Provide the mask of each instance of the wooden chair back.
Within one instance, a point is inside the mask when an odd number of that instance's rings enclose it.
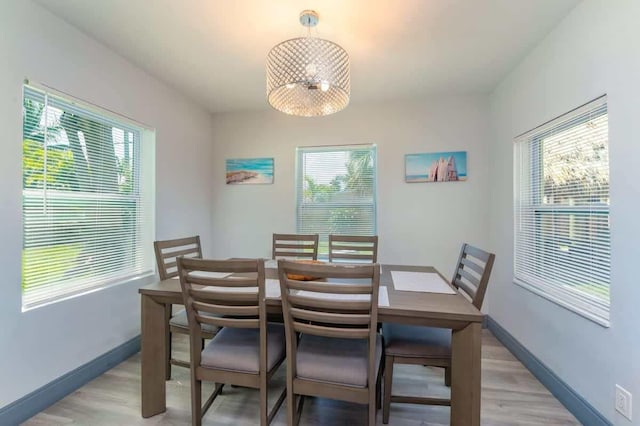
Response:
[[[464,293],[469,297],[476,308],[480,309],[482,305],[495,258],[495,254],[487,252],[483,250],[464,243],[461,249],[460,254],[451,283],[460,291]]]
[[[368,261],[372,263],[377,263],[378,236],[357,236],[335,235],[329,235],[329,261],[333,262],[337,260],[361,262],[362,261]]]
[[[178,276],[177,259],[180,256],[196,258],[202,258],[202,252],[199,236],[193,236],[184,238],[156,241],[154,243],[154,250],[160,279],[163,280]]]
[[[317,234],[277,234],[273,233],[272,252],[272,258],[275,259],[283,257],[288,258],[308,259],[317,260],[319,235]]]
[[[325,264],[306,264],[285,260],[279,260],[278,265],[283,313],[284,314],[288,367],[295,378],[297,335],[301,333],[334,338],[367,339],[369,360],[375,360],[378,307],[379,280],[380,268],[378,264],[353,265]],[[289,279],[287,274],[317,277],[320,281],[300,281]],[[369,362],[368,383],[376,383],[375,362]]]
[[[284,358],[280,359],[275,366],[269,367],[267,350],[268,345],[265,291],[265,268],[263,259],[211,260],[179,257],[177,261],[184,305],[186,309],[190,331],[191,355],[192,416],[194,425],[200,425],[202,416],[221,392],[225,383],[260,389],[260,425],[265,426],[270,424],[286,395],[284,390],[270,412],[268,408],[268,381]],[[223,328],[209,345],[225,344],[223,340],[215,340],[225,332],[228,357],[229,349],[234,350],[235,344],[228,340],[230,333],[241,337],[254,334],[242,333],[240,329],[259,329],[258,363],[256,371],[241,371],[202,363],[203,343],[201,334],[202,324],[210,324]],[[201,403],[201,380],[216,382],[215,390],[202,407]],[[237,349],[229,355],[235,359]],[[285,350],[280,345],[280,354]]]
[[[261,328],[261,335],[266,336],[265,277],[264,260],[207,260],[181,257],[177,260],[184,303],[187,313],[191,337],[196,340],[200,340],[201,325],[205,323],[221,327],[250,328]],[[205,313],[214,315],[203,315]]]

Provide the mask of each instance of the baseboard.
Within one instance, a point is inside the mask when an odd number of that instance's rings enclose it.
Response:
[[[18,425],[71,393],[133,355],[140,351],[140,336],[137,336],[93,360],[58,378],[14,402],[0,409],[0,425]]]
[[[546,388],[584,425],[601,426],[611,426],[611,423],[572,388],[561,379],[550,369],[538,359],[525,347],[510,334],[498,323],[491,316],[486,316],[487,324],[488,328],[494,335]]]

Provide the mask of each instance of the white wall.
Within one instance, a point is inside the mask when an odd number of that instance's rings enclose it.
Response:
[[[156,128],[157,134],[156,226],[158,239],[197,233],[202,234],[205,252],[210,251],[212,193],[211,188],[211,116],[188,101],[180,95],[30,1],[16,0],[0,0],[0,138],[1,153],[0,158],[0,235],[2,239],[0,246],[0,326],[0,408],[139,334],[140,325],[138,283],[128,283],[27,312],[21,313],[21,177],[22,157],[21,89],[24,78],[46,84],[79,98],[120,113]]]
[[[638,210],[640,203],[640,180],[637,175],[640,155],[640,2],[634,0],[584,1],[497,87],[491,98],[492,123],[494,130],[491,151],[491,189],[490,208],[492,245],[500,262],[496,264],[489,294],[489,314],[605,416],[617,424],[631,424],[614,412],[614,386],[617,382],[635,394],[635,400],[640,401],[640,289],[637,266],[640,225]],[[608,97],[609,113],[612,250],[611,328],[603,328],[513,284],[513,188],[513,137],[605,93]],[[640,417],[636,408],[635,423],[640,425]]]
[[[273,110],[258,112],[215,115],[213,123],[215,137],[213,233],[215,256],[271,256],[271,233],[276,232],[296,232],[295,197],[295,149],[299,146],[375,143],[378,148],[378,209],[379,261],[386,263],[411,264],[432,264],[448,276],[452,272],[461,243],[465,241],[483,245],[487,239],[488,131],[487,97],[482,96],[432,98],[427,102],[400,102],[366,106],[354,105],[335,115],[321,118],[290,117]],[[445,183],[404,183],[404,154],[411,153],[468,150],[468,181]],[[225,158],[271,157],[275,159],[274,185],[225,185]]]

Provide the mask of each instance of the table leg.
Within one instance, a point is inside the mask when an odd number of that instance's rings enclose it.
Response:
[[[154,301],[149,295],[141,295],[141,302],[141,347],[141,388],[142,416],[146,418],[166,411],[166,391],[165,384],[166,368],[165,349],[166,345],[165,336],[167,325],[165,319],[165,304]]]
[[[452,370],[451,399],[451,426],[480,426],[481,390],[481,323],[471,323],[464,328],[453,331],[452,340]]]

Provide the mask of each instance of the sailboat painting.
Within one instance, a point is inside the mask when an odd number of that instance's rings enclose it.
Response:
[[[436,182],[467,181],[467,155],[466,151],[456,151],[454,152],[422,153],[418,154],[409,154],[405,155],[405,181],[409,183],[422,182]]]

